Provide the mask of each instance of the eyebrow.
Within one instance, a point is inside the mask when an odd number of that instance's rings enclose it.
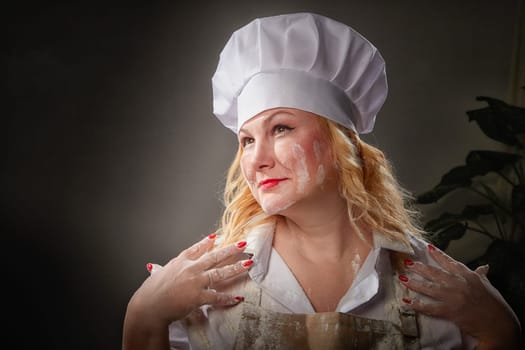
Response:
[[[280,113],[286,114],[291,116],[295,116],[294,114],[283,109],[277,109],[271,113],[264,122],[265,125],[271,122],[274,117],[278,114],[282,114]],[[240,134],[242,132],[248,132],[243,128],[241,127],[239,130],[238,134]]]

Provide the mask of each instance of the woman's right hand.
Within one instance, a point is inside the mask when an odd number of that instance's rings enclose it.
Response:
[[[223,248],[211,251],[216,236],[212,234],[182,252],[164,266],[158,269],[147,278],[134,294],[128,304],[124,325],[123,348],[163,348],[167,343],[167,331],[169,323],[181,319],[195,309],[205,304],[216,305],[235,305],[244,299],[240,296],[228,295],[212,289],[213,285],[247,271],[251,264],[251,260],[243,260],[222,266],[229,259],[234,258],[244,251],[246,242],[241,242],[229,245]],[[153,343],[162,342],[162,347],[153,346]]]

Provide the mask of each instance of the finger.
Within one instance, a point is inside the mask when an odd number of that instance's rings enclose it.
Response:
[[[409,289],[437,300],[442,301],[447,295],[450,291],[451,288],[447,288],[447,285],[443,285],[432,281],[426,280],[420,281],[413,279],[409,279],[405,276],[400,276],[401,282]]]
[[[236,296],[228,294],[214,291],[216,290],[209,289],[209,290],[203,290],[201,302],[204,306],[204,304],[213,305],[232,306],[244,301],[244,296]]]
[[[488,273],[489,269],[489,265],[487,264],[485,265],[483,265],[476,268],[475,271],[478,274],[483,277],[486,277]]]
[[[446,271],[450,272],[452,274],[465,275],[467,274],[472,271],[463,264],[455,260],[451,257],[446,254],[441,250],[432,245],[428,245],[429,254],[438,264],[441,267]]]
[[[439,302],[431,303],[424,303],[417,299],[406,299],[405,297],[402,301],[405,305],[420,313],[435,317],[441,317],[446,314],[445,308],[443,303]]]
[[[227,259],[236,255],[244,251],[246,245],[246,241],[242,241],[235,244],[232,244],[220,249],[209,252],[205,254],[200,257],[196,267],[203,270],[207,270],[219,264]]]
[[[212,248],[214,243],[217,236],[216,234],[212,233],[193,245],[181,252],[180,256],[190,259],[194,260],[199,258],[207,252]]]
[[[249,259],[247,260],[240,261],[233,264],[222,267],[213,269],[206,271],[208,282],[210,288],[214,284],[238,275],[250,269],[253,263],[253,260]]]
[[[407,270],[416,274],[429,280],[444,281],[452,277],[449,273],[440,268],[424,264],[420,262],[413,262],[413,264],[406,266]]]
[[[161,265],[152,263],[147,263],[146,266],[146,268],[150,274],[152,274],[160,270],[162,267]]]

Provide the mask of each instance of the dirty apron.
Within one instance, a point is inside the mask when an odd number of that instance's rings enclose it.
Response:
[[[215,324],[216,328],[228,329],[233,339],[225,339],[220,344],[213,341],[206,335],[212,325],[207,322],[207,318],[202,312],[185,320],[192,349],[278,350],[319,350],[362,349],[389,350],[402,349],[415,350],[420,348],[418,325],[415,312],[401,304],[401,299],[406,296],[406,289],[394,282],[398,274],[394,272],[391,278],[391,287],[397,303],[390,312],[396,315],[389,315],[391,320],[397,318],[398,322],[371,319],[340,312],[329,312],[306,314],[299,314],[275,312],[261,306],[262,289],[249,278],[243,287],[244,302],[233,308],[226,308],[222,310],[227,316],[220,322]]]
[[[260,307],[261,291],[253,282],[248,284],[240,322],[234,347],[235,350],[250,349],[287,349],[318,350],[335,349],[420,349],[416,316],[413,311],[399,306],[399,325],[392,322],[365,318],[345,313],[335,312],[330,312],[307,314],[294,314],[274,312]]]

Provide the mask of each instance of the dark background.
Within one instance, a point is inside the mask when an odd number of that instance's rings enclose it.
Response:
[[[363,138],[384,150],[393,163],[402,185],[415,193],[433,186],[445,170],[462,162],[467,151],[473,147],[496,148],[466,120],[465,110],[482,107],[474,96],[485,95],[503,99],[507,98],[518,0],[482,1],[242,1],[190,2],[176,5],[168,2],[107,4],[76,2],[72,4],[16,4],[5,10],[8,32],[7,47],[2,50],[7,69],[7,114],[2,129],[6,144],[2,175],[2,249],[5,253],[4,302],[7,306],[7,340],[19,344],[11,348],[96,349],[120,349],[123,316],[128,299],[146,276],[146,262],[164,263],[199,238],[213,231],[220,214],[221,189],[225,172],[236,148],[235,137],[215,120],[211,112],[211,80],[219,53],[232,31],[257,17],[290,12],[309,11],[327,15],[353,26],[379,48],[387,63],[390,92],[373,133]],[[467,260],[485,249],[485,241],[467,239],[451,246],[449,253],[461,260]]]

